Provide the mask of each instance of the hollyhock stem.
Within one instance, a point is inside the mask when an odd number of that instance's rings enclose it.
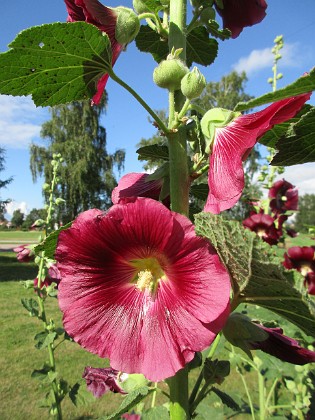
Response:
[[[186,135],[184,127],[180,127],[176,132],[168,135],[170,175],[170,186],[171,208],[174,211],[183,214],[187,216],[189,211],[189,175],[187,159],[187,146]],[[188,368],[186,367],[177,372],[176,375],[168,379],[168,383],[170,391],[170,420],[185,420],[190,418],[189,414],[188,391]],[[185,35],[186,25],[186,0],[170,0],[170,12],[169,19],[170,23],[169,30],[169,52],[173,49],[182,49],[180,57],[183,61],[186,61],[186,39]],[[176,91],[172,100],[174,104],[174,113],[171,118],[174,121],[169,121],[169,128],[171,128],[175,122],[175,113],[181,110],[185,101],[183,96],[180,91]]]
[[[168,128],[166,126],[163,122],[158,116],[136,92],[126,83],[117,76],[112,69],[108,72],[110,77],[116,82],[128,91],[143,107],[151,116],[157,124],[160,130],[165,133],[165,134],[169,132]]]

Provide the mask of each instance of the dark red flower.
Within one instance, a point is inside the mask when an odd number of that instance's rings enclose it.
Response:
[[[272,186],[269,191],[270,207],[275,214],[279,214],[284,213],[289,210],[297,210],[298,206],[298,192],[293,185],[286,180],[282,179],[275,182]]]
[[[117,13],[114,9],[104,6],[97,0],[64,0],[66,4],[68,15],[67,21],[69,22],[84,21],[94,25],[107,34],[110,40],[112,49],[112,65],[114,65],[119,55],[125,46],[118,43],[115,37],[115,33],[117,17]],[[93,97],[92,102],[97,105],[100,101],[108,79],[109,75],[105,74],[98,80],[96,93]]]
[[[24,244],[26,245],[21,245],[17,247],[16,247],[12,250],[17,253],[17,259],[19,262],[23,262],[26,263],[32,261],[34,261],[35,255],[32,244],[30,245]]]
[[[305,277],[304,284],[308,289],[308,293],[312,295],[315,295],[315,272],[308,272]]]
[[[120,386],[118,380],[118,376],[119,372],[117,370],[110,368],[101,368],[85,367],[82,377],[86,382],[88,390],[92,392],[94,396],[98,398],[107,392],[112,391],[110,392],[116,393],[127,394]]]
[[[244,174],[242,162],[247,158],[250,152],[260,138],[275,125],[288,120],[296,114],[310,97],[312,93],[308,93],[294,97],[275,102],[263,110],[252,114],[238,116],[234,120],[224,127],[216,127],[214,133],[212,152],[210,156],[210,165],[208,179],[209,189],[209,193],[204,211],[216,214],[228,209],[235,205],[241,196],[244,186]],[[207,120],[207,112],[202,119]]]
[[[269,215],[261,213],[257,213],[259,214],[254,214],[249,217],[243,221],[243,226],[249,229],[254,232],[259,236],[266,242],[271,245],[277,244],[281,235],[281,231],[278,230],[275,225],[275,219]]]
[[[112,196],[112,202],[117,205],[121,198],[136,197],[146,197],[151,198],[158,201],[163,183],[163,179],[153,180],[148,180],[150,175],[146,173],[128,173],[120,179],[117,187],[113,189]]]
[[[215,6],[217,11],[223,20],[223,27],[229,29],[232,34],[232,38],[236,38],[242,32],[243,28],[248,26],[252,26],[262,21],[266,15],[267,4],[265,0],[223,0],[223,8],[222,10],[215,1]]]
[[[315,255],[314,257],[315,250],[315,246],[306,247],[306,246],[303,247],[295,246],[288,249],[284,256],[284,260],[283,264],[285,268],[290,269],[295,269],[302,273],[301,274],[305,276],[309,273],[315,273]]]
[[[75,220],[70,228],[60,233],[55,255],[61,275],[58,297],[65,328],[69,335],[82,346],[103,358],[108,357],[113,368],[126,373],[143,373],[149,380],[156,381],[172,376],[194,358],[195,352],[207,348],[223,326],[229,313],[230,280],[214,249],[206,239],[196,236],[192,223],[184,216],[171,211],[159,202],[148,198],[123,199],[105,213],[96,209],[84,212]]]
[[[268,337],[265,341],[251,342],[249,343],[249,347],[254,350],[261,350],[264,352],[276,357],[281,360],[294,364],[299,365],[303,365],[308,363],[315,362],[315,352],[302,347],[301,347],[297,341],[287,336],[283,335],[283,330],[280,328],[267,328],[262,325],[256,324],[263,330],[268,333]]]

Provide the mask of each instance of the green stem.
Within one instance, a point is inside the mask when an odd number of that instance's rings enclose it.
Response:
[[[155,406],[157,392],[157,388],[158,384],[159,383],[155,382],[154,387],[154,391],[152,397],[151,404],[151,408],[154,408]]]
[[[268,407],[269,405],[270,400],[274,392],[276,386],[280,379],[278,378],[276,378],[273,383],[271,387],[267,396],[265,404],[266,408],[270,414],[271,410],[272,411],[271,407]]]
[[[177,114],[176,119],[174,117],[174,121],[173,124],[171,128],[174,129],[178,127],[181,123],[182,118],[186,115],[187,111],[189,108],[190,104],[190,100],[188,99],[186,99],[184,104],[180,112]]]
[[[266,410],[265,403],[265,387],[264,378],[259,369],[257,369],[258,380],[259,392],[259,404],[260,420],[265,420],[265,414]]]
[[[116,75],[112,69],[108,71],[109,75],[114,81],[120,85],[130,93],[143,107],[151,116],[157,124],[159,128],[163,133],[167,134],[169,131],[165,124],[163,122],[158,116],[136,92],[127,84]]]
[[[186,367],[177,372],[176,375],[168,379],[167,381],[170,391],[170,420],[184,420],[189,419],[188,391],[188,370],[187,365]]]
[[[255,413],[253,403],[250,394],[244,375],[238,369],[238,372],[241,378],[245,391],[247,396],[248,402],[250,408],[252,419],[255,420]]]

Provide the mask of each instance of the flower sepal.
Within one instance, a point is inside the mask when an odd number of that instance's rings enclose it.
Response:
[[[138,33],[140,29],[140,23],[138,17],[132,9],[120,6],[113,9],[117,14],[117,18],[115,30],[115,38],[120,45],[126,45],[134,40]]]
[[[143,374],[132,374],[120,373],[122,374],[118,374],[118,383],[125,393],[130,393],[135,390],[145,386],[148,386],[149,382],[145,377]]]
[[[205,137],[206,141],[206,153],[211,153],[211,147],[215,137],[215,132],[216,128],[226,127],[227,125],[240,115],[240,112],[235,112],[221,108],[214,108],[207,111],[201,120],[201,130]]]

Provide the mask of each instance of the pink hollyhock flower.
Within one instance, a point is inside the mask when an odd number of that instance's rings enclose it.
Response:
[[[262,136],[275,125],[288,120],[296,114],[310,97],[312,93],[308,93],[294,97],[275,102],[263,110],[249,115],[240,115],[225,127],[217,127],[215,130],[212,152],[210,156],[210,164],[208,180],[209,188],[209,193],[204,211],[217,214],[224,210],[228,209],[235,205],[241,196],[244,186],[244,173],[242,163],[247,157],[251,150]]]
[[[223,19],[223,27],[229,29],[232,34],[232,38],[236,38],[242,32],[243,28],[248,26],[252,26],[262,21],[266,15],[267,4],[265,0],[223,0],[223,10],[215,3],[216,10]]]
[[[301,347],[297,341],[287,336],[283,335],[283,330],[280,328],[267,328],[262,325],[256,324],[258,326],[264,331],[268,333],[268,337],[265,341],[250,342],[249,345],[250,349],[255,350],[261,350],[264,352],[276,357],[281,360],[294,364],[299,365],[304,365],[308,363],[315,362],[315,352],[302,347]]]
[[[17,247],[16,247],[12,250],[17,253],[17,259],[19,262],[23,262],[25,263],[29,262],[34,261],[35,255],[32,245],[26,245],[28,244],[24,245],[21,245]]]
[[[48,271],[48,275],[45,278],[41,283],[41,290],[44,286],[46,287],[50,286],[52,283],[56,283],[56,288],[58,288],[59,283],[61,279],[60,273],[56,265],[57,264],[53,264],[49,267]],[[34,280],[34,286],[35,288],[38,287],[38,280],[37,276]]]
[[[270,208],[275,214],[279,214],[284,213],[288,210],[297,210],[298,206],[298,192],[293,185],[286,180],[282,179],[275,182],[270,189],[268,195],[270,199]]]
[[[149,174],[145,173],[130,173],[123,176],[120,180],[117,187],[113,189],[112,196],[112,202],[117,205],[121,198],[134,197],[146,197],[151,198],[155,200],[159,200],[159,198],[163,183],[163,179],[153,180],[148,180]]]
[[[94,25],[107,34],[110,40],[112,49],[112,65],[114,65],[121,52],[126,46],[119,44],[115,37],[115,33],[117,17],[117,13],[111,8],[104,6],[97,0],[63,0],[65,1],[68,13],[67,21],[69,22],[84,21]],[[92,100],[92,104],[99,104],[104,90],[109,77],[109,75],[105,74],[98,80],[97,87],[97,91]]]
[[[117,370],[110,368],[101,368],[85,367],[82,377],[86,382],[88,390],[92,392],[94,396],[98,398],[107,392],[112,391],[110,392],[116,393],[127,394],[120,386],[118,380],[118,376],[119,372]]]
[[[195,353],[208,347],[223,326],[229,313],[230,280],[214,249],[206,239],[196,236],[192,223],[184,216],[169,210],[162,204],[152,199],[139,197],[122,200],[106,212],[94,209],[84,212],[75,220],[70,228],[60,233],[55,255],[61,275],[58,298],[66,331],[80,345],[103,358],[109,357],[113,368],[128,373],[143,373],[149,380],[158,381],[171,376],[193,359]]]
[[[249,229],[254,232],[259,236],[266,242],[271,245],[277,244],[279,239],[281,235],[281,231],[277,229],[274,222],[275,222],[274,218],[269,215],[262,213],[253,214],[249,217],[243,221],[243,226]]]

